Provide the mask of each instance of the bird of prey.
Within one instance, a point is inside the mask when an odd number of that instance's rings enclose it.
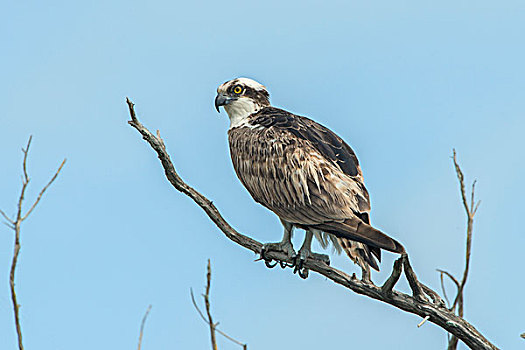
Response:
[[[369,215],[370,209],[369,195],[365,187],[358,160],[352,149],[335,133],[311,119],[271,106],[267,89],[256,81],[246,78],[237,78],[218,86],[215,106],[218,112],[221,105],[225,108],[230,120],[228,135],[231,157],[236,174],[256,202],[260,203],[278,216],[284,227],[284,235],[281,242],[264,244],[262,255],[270,251],[282,251],[294,262],[295,268],[304,279],[301,269],[307,258],[327,260],[327,256],[311,252],[312,237],[316,237],[324,248],[331,243],[338,252],[342,250],[363,270],[363,278],[369,279],[370,267],[379,270],[378,262],[381,258],[381,249],[402,254],[405,250],[401,244],[370,225]],[[305,241],[297,254],[294,250],[291,241],[294,227],[306,230]]]

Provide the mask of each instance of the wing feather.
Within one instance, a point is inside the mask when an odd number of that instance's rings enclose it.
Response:
[[[362,173],[355,153],[341,138],[325,127],[307,118],[296,116],[288,112],[272,107],[268,107],[249,117],[250,125],[230,129],[228,133],[232,160],[238,177],[256,201],[276,213],[281,219],[300,227],[312,227],[332,234],[342,239],[354,240],[370,246],[364,249],[367,260],[373,260],[371,254],[380,259],[380,248],[398,252],[405,251],[401,244],[369,225],[368,214],[370,210],[369,196],[362,179]]]

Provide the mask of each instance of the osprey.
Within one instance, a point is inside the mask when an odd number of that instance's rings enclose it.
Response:
[[[238,78],[219,85],[214,105],[219,113],[219,106],[224,107],[230,119],[228,134],[231,157],[236,174],[255,201],[274,212],[280,219],[284,228],[284,236],[280,243],[268,243],[263,246],[261,257],[268,251],[281,251],[294,261],[295,269],[303,278],[302,265],[307,258],[322,259],[328,262],[327,256],[311,252],[312,237],[317,237],[324,249],[331,243],[337,252],[344,251],[363,271],[363,278],[369,279],[370,267],[379,270],[378,263],[381,259],[381,249],[402,254],[405,250],[401,244],[370,225],[369,215],[370,209],[369,195],[365,187],[361,170],[355,153],[342,139],[329,129],[308,118],[296,115],[270,105],[268,92],[264,86],[252,79]],[[294,227],[306,230],[305,240],[298,253],[294,251],[291,240]]]

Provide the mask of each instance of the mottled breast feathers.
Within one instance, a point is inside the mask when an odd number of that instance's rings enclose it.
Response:
[[[271,210],[288,222],[300,225],[312,225],[345,219],[355,215],[368,222],[368,213],[370,209],[368,193],[362,181],[362,175],[357,158],[352,150],[343,140],[330,130],[310,119],[294,115],[283,110],[272,107],[266,107],[249,117],[245,125],[230,129],[229,136],[231,155],[235,170],[239,178],[255,200]]]

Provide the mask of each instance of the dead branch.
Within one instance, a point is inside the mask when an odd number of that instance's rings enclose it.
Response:
[[[470,203],[468,201],[465,188],[464,179],[464,175],[457,161],[457,155],[454,148],[452,158],[457,177],[460,187],[460,192],[467,219],[466,251],[465,258],[465,266],[461,281],[459,281],[449,272],[442,270],[436,270],[440,273],[441,287],[446,300],[449,305],[444,284],[443,277],[445,275],[450,278],[452,282],[456,285],[457,289],[456,295],[452,304],[450,307],[451,312],[457,312],[458,317],[463,317],[464,313],[464,303],[463,292],[467,280],[470,264],[472,237],[474,217],[480,204],[480,201],[475,202],[475,189],[476,181],[473,181],[471,190]],[[447,350],[453,350],[457,349],[458,342],[458,338],[456,335],[452,335],[449,339]]]
[[[459,291],[459,283],[455,277],[448,272],[443,270],[437,269],[438,272],[440,272],[440,280],[442,291],[448,307],[450,307],[450,302],[447,295],[446,290],[444,283],[444,275],[448,276],[456,285]]]
[[[381,288],[382,293],[384,294],[388,294],[392,292],[393,288],[398,281],[401,275],[403,266],[402,267],[403,262],[403,258],[401,257],[394,262],[393,270],[390,276],[386,281]]]
[[[153,305],[149,305],[142,319],[140,328],[138,344],[137,350],[141,350],[142,341],[145,324],[147,318],[151,310],[152,306]]]
[[[463,291],[468,275],[470,263],[473,222],[475,213],[480,203],[475,204],[475,187],[476,181],[473,182],[472,187],[470,208],[465,194],[464,177],[460,167],[457,162],[456,151],[453,149],[453,160],[460,186],[463,204],[467,215],[467,231],[465,267],[457,295],[453,303],[452,308],[453,310],[458,304],[458,314],[463,317]]]
[[[429,317],[429,321],[437,325],[461,340],[472,349],[498,349],[491,343],[472,325],[446,308],[443,302],[436,298],[438,294],[434,292],[427,294],[431,289],[419,283],[413,284],[417,280],[409,264],[407,256],[403,255],[403,264],[414,295],[405,294],[393,289],[399,272],[400,263],[395,264],[393,273],[382,288],[370,283],[362,281],[328,265],[321,261],[309,259],[303,264],[307,269],[316,272],[337,283],[355,292],[394,306],[404,311],[418,315],[423,318]],[[142,135],[143,139],[147,141],[157,154],[161,162],[168,180],[176,189],[191,198],[195,203],[201,207],[208,216],[227,237],[234,242],[260,255],[263,244],[238,232],[226,222],[212,202],[197,191],[185,183],[175,170],[163,142],[158,133],[156,136],[140,123],[136,116],[133,103],[127,99],[131,120],[127,122]],[[266,254],[268,258],[292,264],[292,261],[284,253],[271,251]],[[437,301],[431,301],[424,297],[425,294]]]
[[[205,306],[208,319],[208,324],[210,328],[211,342],[212,346],[212,350],[217,350],[217,346],[216,342],[215,331],[216,324],[213,322],[213,318],[212,318],[210,306],[209,295],[211,284],[211,268],[210,261],[208,258],[207,271],[207,282],[205,294],[203,296],[205,302]]]
[[[204,315],[196,303],[192,289],[190,289],[190,293],[193,304],[198,313],[205,323],[209,325],[210,329],[211,338],[212,350],[217,350],[215,335],[215,331],[220,334],[229,340],[243,347],[243,350],[248,350],[247,344],[242,343],[223,332],[217,328],[218,322],[214,324],[211,313],[209,294],[211,283],[211,266],[210,261],[208,258],[207,273],[207,280],[206,291],[203,297],[205,302],[205,306],[207,314],[207,319]]]
[[[26,147],[22,149],[23,155],[22,167],[23,171],[21,192],[18,200],[16,218],[12,220],[4,211],[0,210],[0,214],[7,220],[7,226],[14,230],[15,234],[14,247],[14,251],[11,265],[9,281],[14,314],[15,324],[18,340],[18,344],[19,350],[23,350],[22,333],[20,321],[19,308],[15,287],[15,275],[18,258],[21,247],[20,240],[21,225],[24,220],[26,220],[31,213],[40,201],[44,193],[55,180],[62,169],[67,159],[64,159],[55,173],[48,183],[43,188],[27,212],[23,215],[23,204],[27,187],[30,181],[27,170],[27,158],[32,139],[32,136],[30,136]]]

